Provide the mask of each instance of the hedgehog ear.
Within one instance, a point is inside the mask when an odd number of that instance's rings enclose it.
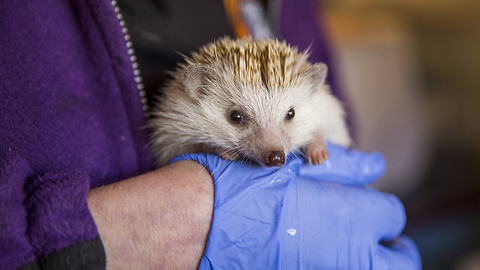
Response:
[[[309,84],[313,85],[315,90],[319,86],[324,84],[327,76],[327,73],[328,69],[325,63],[317,63],[313,65],[306,71],[305,76],[306,79]]]
[[[196,64],[187,68],[184,73],[183,82],[185,89],[190,96],[195,99],[199,99],[206,95],[206,91],[205,87],[209,81],[216,81],[219,77],[217,71],[212,67],[208,65],[202,64]]]

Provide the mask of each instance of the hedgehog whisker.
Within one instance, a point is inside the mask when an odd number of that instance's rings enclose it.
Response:
[[[198,176],[206,169],[203,165],[202,168],[198,174],[196,175]],[[207,166],[208,164],[208,159],[207,161]]]
[[[232,147],[232,151],[234,151],[235,152],[234,157],[235,161],[238,157],[240,161],[244,156],[245,153],[241,146],[234,146],[236,147]]]
[[[300,153],[300,155],[304,157],[306,159],[308,159],[305,153],[303,152],[305,151],[297,151],[295,152]]]
[[[297,160],[301,160],[300,159],[295,152],[292,152],[292,154]]]
[[[236,149],[237,148],[233,147],[229,150],[230,149],[225,149],[225,151],[220,154],[222,154],[227,152],[228,151],[234,150],[235,151],[234,154],[233,159],[236,159],[237,156],[241,154],[241,151]],[[223,159],[222,161],[218,167],[213,170],[211,174],[213,175],[217,169],[219,167],[221,167],[221,165],[224,165],[222,164],[228,160]],[[222,148],[220,147],[216,148],[218,149]]]

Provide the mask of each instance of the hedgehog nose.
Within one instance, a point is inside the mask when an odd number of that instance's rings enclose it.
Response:
[[[272,151],[266,155],[265,158],[265,163],[267,167],[271,167],[275,166],[280,167],[284,165],[285,163],[285,153],[282,151]]]

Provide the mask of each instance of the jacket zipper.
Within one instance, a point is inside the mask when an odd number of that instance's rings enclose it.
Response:
[[[130,56],[130,60],[132,64],[134,78],[141,100],[143,110],[146,115],[149,108],[148,104],[148,100],[146,97],[146,93],[144,87],[143,81],[135,53],[131,39],[131,38],[128,32],[128,28],[126,27],[126,23],[123,18],[123,16],[116,0],[111,0],[111,4],[114,9],[116,16],[119,21],[119,23],[122,28],[122,30],[126,44],[127,51]]]

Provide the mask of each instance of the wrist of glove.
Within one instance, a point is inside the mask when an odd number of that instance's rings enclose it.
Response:
[[[215,198],[213,219],[206,250],[199,269],[399,269],[421,269],[420,255],[413,242],[406,237],[400,236],[406,221],[403,205],[395,196],[364,187],[377,179],[385,172],[385,162],[380,154],[349,150],[343,147],[328,144],[330,158],[323,165],[313,166],[306,164],[302,158],[290,157],[288,162],[281,168],[265,168],[255,164],[244,162],[225,161],[216,156],[208,154],[188,154],[176,158],[172,162],[182,159],[189,159],[197,161],[210,171],[215,181]]]

